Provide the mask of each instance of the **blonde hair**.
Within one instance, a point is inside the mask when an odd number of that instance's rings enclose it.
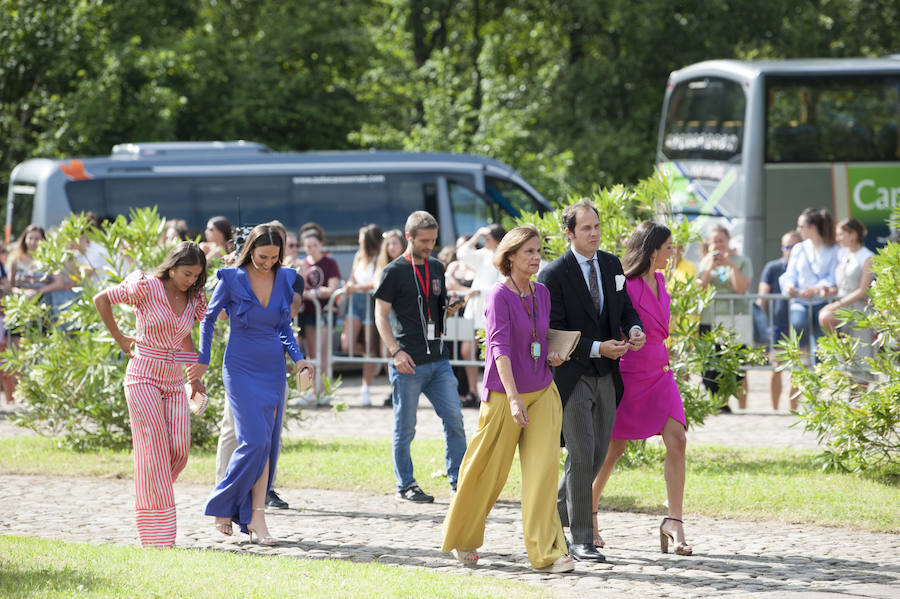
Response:
[[[382,270],[394,259],[387,255],[387,240],[392,237],[399,239],[401,246],[401,254],[406,248],[406,240],[404,234],[398,229],[393,229],[383,233],[381,246],[376,261],[374,281],[379,281]]]

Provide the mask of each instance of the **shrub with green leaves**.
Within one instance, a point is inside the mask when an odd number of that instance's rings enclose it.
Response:
[[[872,257],[873,282],[869,290],[869,309],[864,312],[846,309],[838,311],[838,317],[846,323],[835,332],[817,340],[815,367],[810,367],[807,353],[801,350],[799,337],[793,333],[779,345],[781,357],[792,370],[792,383],[797,389],[802,402],[799,414],[807,431],[814,432],[826,449],[820,457],[823,468],[857,471],[870,471],[893,468],[895,476],[900,474],[900,347],[900,243],[889,243]],[[840,330],[846,327],[871,330],[877,335],[872,344],[848,335]],[[894,227],[900,226],[900,207],[892,218]]]
[[[108,280],[104,285],[115,285],[135,269],[151,273],[170,249],[160,243],[164,222],[152,208],[133,211],[129,219],[120,216],[99,230],[92,228],[85,216],[71,216],[35,250],[35,257],[48,271],[66,273],[76,284],[77,296],[55,314],[38,298],[28,299],[23,295],[9,295],[3,299],[8,328],[21,332],[18,348],[12,345],[5,354],[5,370],[17,372],[19,379],[17,394],[27,402],[28,410],[14,416],[17,423],[44,434],[60,435],[67,446],[82,450],[100,447],[121,448],[131,446],[131,435],[123,385],[127,360],[105,328],[92,302],[93,295],[99,290],[90,279],[74,271],[73,258],[80,254],[79,241],[83,236],[101,245],[111,258],[105,269]],[[220,331],[214,338],[211,363],[205,382],[212,402],[202,416],[191,415],[192,443],[196,446],[210,446],[216,442],[224,392],[221,371],[226,336]],[[117,321],[125,335],[134,334],[134,312],[125,305],[114,308]],[[208,283],[213,286],[217,278],[211,276]]]
[[[670,361],[684,404],[688,427],[702,424],[707,416],[718,412],[726,398],[737,395],[741,390],[741,366],[761,363],[765,360],[762,351],[745,347],[738,342],[737,334],[719,324],[704,334],[699,333],[700,312],[714,299],[714,288],[702,289],[694,279],[682,280],[673,276],[674,264],[670,264],[670,271],[666,273],[667,288],[671,297],[671,312],[669,346]],[[640,222],[646,220],[662,221],[671,229],[673,246],[684,246],[698,239],[686,221],[674,218],[669,208],[669,181],[662,173],[658,172],[630,187],[620,185],[598,190],[589,198],[598,212],[602,231],[600,249],[622,257],[625,243]],[[564,207],[581,199],[571,196],[556,212],[540,215],[533,213],[524,215],[515,221],[516,225],[531,224],[538,228],[545,237],[542,251],[546,259],[551,260],[563,254],[569,247],[559,215]],[[718,371],[719,392],[712,396],[705,391],[700,382],[703,373],[709,370]],[[625,454],[626,462],[631,454]]]

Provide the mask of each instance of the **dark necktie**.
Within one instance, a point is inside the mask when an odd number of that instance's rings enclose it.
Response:
[[[597,270],[594,264],[595,259],[588,260],[589,272],[589,291],[595,307],[595,308],[599,314],[602,308],[602,304],[598,282]]]

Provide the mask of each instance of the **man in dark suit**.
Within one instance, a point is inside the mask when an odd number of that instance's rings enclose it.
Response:
[[[554,370],[554,378],[563,402],[563,437],[568,450],[564,474],[558,489],[558,509],[563,526],[569,526],[572,537],[571,553],[576,559],[606,561],[593,544],[592,504],[591,485],[605,458],[615,417],[615,410],[624,390],[617,360],[627,351],[640,349],[645,341],[642,325],[625,289],[625,279],[620,261],[612,254],[598,250],[601,234],[598,212],[587,199],[566,207],[562,215],[562,223],[571,245],[569,250],[542,270],[538,278],[549,289],[551,300],[550,326],[557,329],[581,331],[582,336],[570,360]]]

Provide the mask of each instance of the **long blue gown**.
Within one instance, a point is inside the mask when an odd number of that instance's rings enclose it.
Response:
[[[220,310],[225,309],[230,319],[230,333],[224,357],[223,378],[226,394],[234,415],[237,448],[232,455],[224,478],[214,489],[205,506],[204,513],[211,516],[232,518],[245,534],[252,516],[251,489],[262,473],[269,459],[267,490],[271,488],[279,451],[286,376],[284,353],[286,349],[294,361],[303,359],[291,328],[290,310],[297,273],[293,269],[277,268],[272,292],[268,305],[263,307],[253,292],[247,272],[243,267],[220,269],[217,273],[219,282],[211,298],[205,318],[201,324],[199,363],[209,364],[213,329]]]

